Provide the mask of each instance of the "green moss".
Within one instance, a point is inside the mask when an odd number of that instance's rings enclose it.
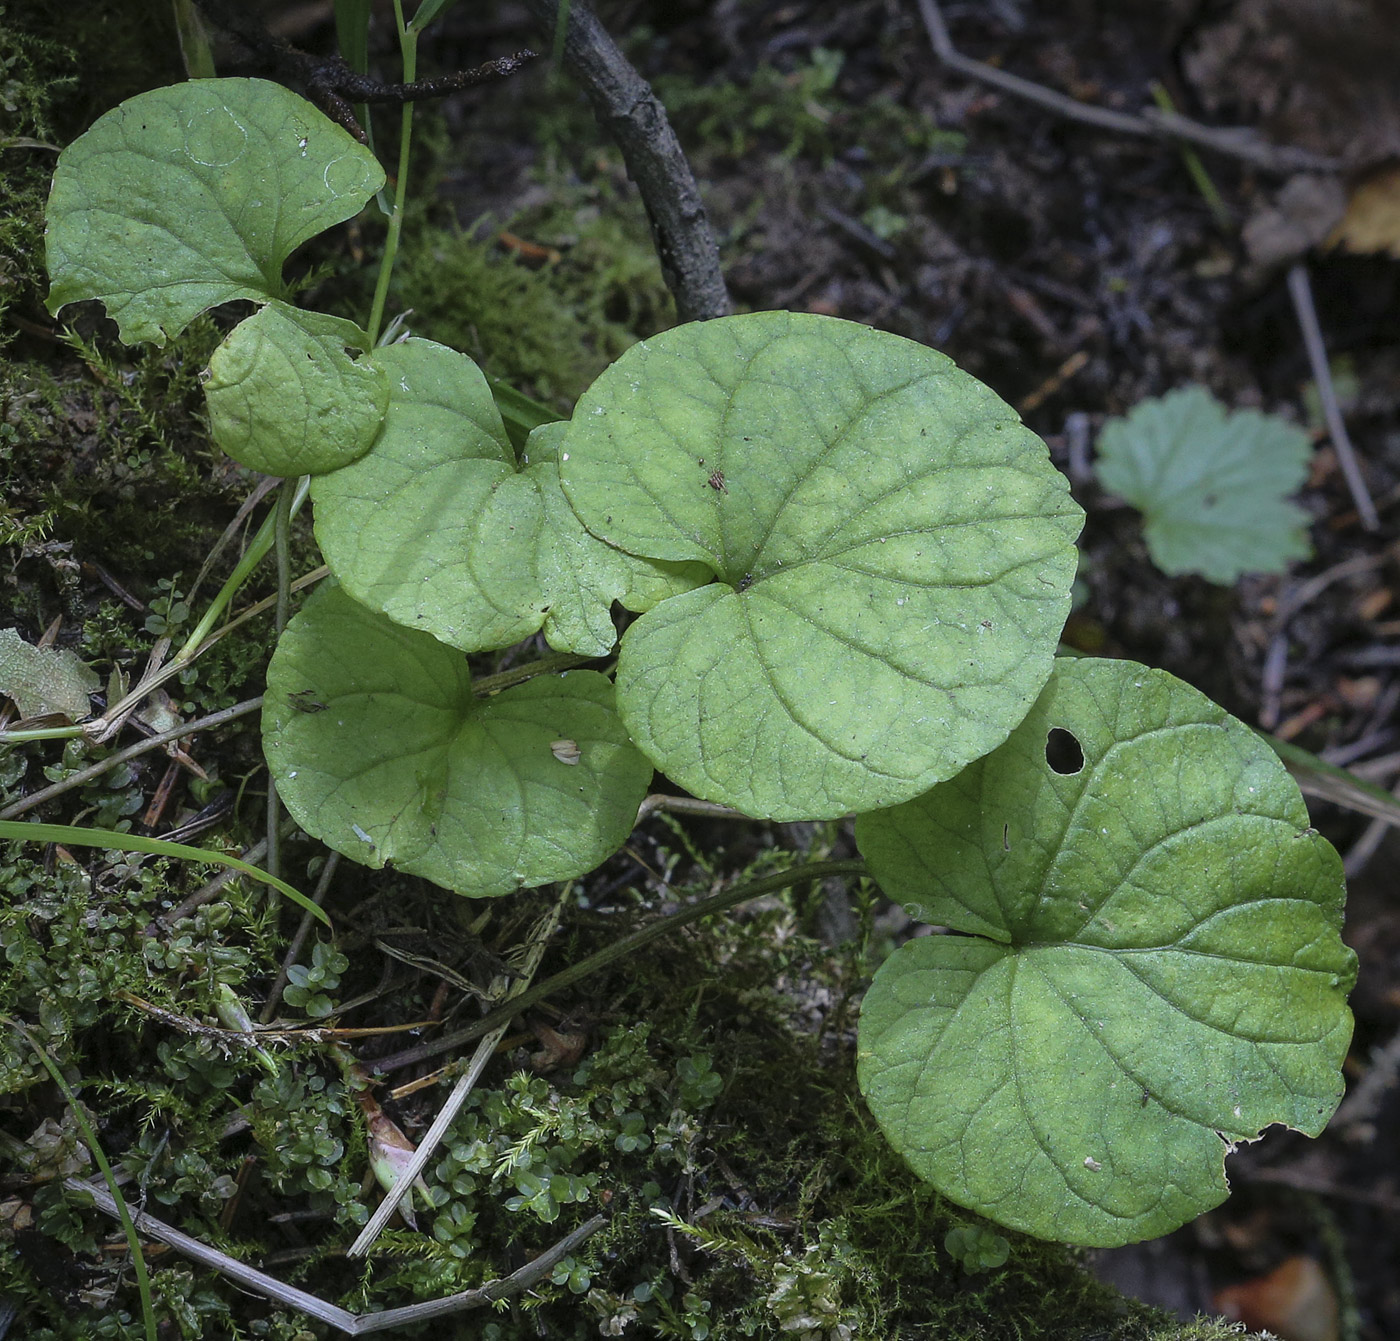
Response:
[[[15,318],[43,327],[42,295],[48,287],[43,272],[43,211],[57,149],[74,137],[95,117],[134,93],[181,77],[168,6],[137,14],[129,0],[89,0],[79,8],[58,0],[25,0],[0,6],[0,175],[6,208],[0,214],[0,351],[13,342],[18,328]]]
[[[762,152],[823,163],[845,151],[859,149],[862,162],[884,169],[916,165],[925,154],[936,152],[955,154],[962,150],[963,136],[940,130],[927,114],[909,110],[884,95],[852,101],[839,90],[844,55],[818,46],[806,61],[785,69],[763,62],[743,84],[723,77],[700,85],[682,76],[663,76],[655,86],[683,138],[704,156],[723,155],[738,159]]]
[[[502,1314],[464,1318],[460,1334],[506,1341],[620,1335],[726,1341],[742,1338],[946,1338],[950,1341],[1208,1341],[1234,1334],[1223,1325],[1177,1326],[1091,1280],[1070,1250],[1009,1234],[1004,1265],[974,1271],[944,1246],[949,1230],[979,1223],[909,1176],[852,1097],[850,1041],[812,1031],[862,968],[856,943],[835,954],[801,934],[791,905],[776,898],[741,922],[722,919],[586,985],[584,997],[560,1007],[602,1015],[580,1060],[542,1072],[527,1040],[474,1092],[426,1174],[435,1209],[419,1209],[420,1231],[391,1230],[367,1269],[348,1267],[335,1251],[374,1202],[360,1190],[368,1149],[353,1091],[321,1047],[269,1043],[276,1075],[252,1053],[170,1027],[169,1018],[215,1021],[218,984],[228,984],[253,1013],[281,955],[257,893],[237,891],[154,941],[141,935],[173,873],[151,866],[125,891],[71,872],[54,888],[34,863],[15,862],[2,873],[9,909],[0,925],[9,962],[24,966],[0,1007],[35,1026],[99,1112],[109,1155],[137,1180],[157,1215],[237,1255],[265,1256],[262,1228],[273,1214],[296,1212],[305,1247],[278,1273],[357,1310],[408,1303],[481,1284],[539,1253],[600,1207],[611,1223]],[[397,922],[430,927],[436,957],[490,964],[548,904],[542,895],[485,907],[485,923],[466,902],[438,911],[404,883],[382,889]],[[0,1269],[36,1336],[139,1336],[137,1321],[115,1329],[107,1319],[136,1311],[126,1284],[106,1311],[69,1317],[21,1262]],[[49,1242],[71,1247],[97,1292],[118,1288],[118,1265],[92,1253],[106,1223],[50,1185],[30,1194]],[[289,1325],[203,1269],[181,1266],[190,1305],[214,1332]],[[356,935],[341,936],[348,970],[329,994],[337,1006],[375,985],[378,955]],[[616,917],[577,912],[563,962],[612,939]],[[358,1021],[422,1018],[433,980],[419,980]],[[39,1078],[16,1039],[2,1058],[12,1092],[32,1092]],[[410,1128],[428,1121],[439,1099],[430,1091],[394,1111]],[[37,1111],[13,1105],[4,1125],[19,1141],[35,1137]],[[235,1191],[245,1155],[255,1157],[259,1177]],[[170,1016],[122,1002],[123,991],[139,995]],[[559,1035],[578,1030],[578,1016],[551,1019]],[[487,943],[451,926],[455,909]],[[192,1332],[173,1297],[167,1307]]]
[[[413,332],[463,350],[489,374],[566,411],[592,380],[635,341],[674,323],[674,305],[663,283],[639,204],[613,198],[604,184],[589,187],[553,182],[550,204],[511,219],[508,230],[555,254],[542,268],[532,269],[498,241],[495,231],[424,227],[412,232],[403,245],[394,280],[395,301]]]

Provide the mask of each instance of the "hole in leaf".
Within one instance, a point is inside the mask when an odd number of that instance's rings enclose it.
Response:
[[[1071,775],[1079,773],[1084,767],[1084,754],[1079,742],[1072,732],[1062,728],[1056,727],[1050,730],[1047,737],[1045,754],[1047,763],[1054,772],[1061,775]]]

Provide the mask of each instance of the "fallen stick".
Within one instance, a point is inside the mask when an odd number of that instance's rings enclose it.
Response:
[[[935,55],[944,66],[1071,120],[1121,134],[1153,139],[1186,141],[1250,163],[1257,168],[1284,175],[1300,172],[1340,172],[1342,161],[1294,147],[1269,144],[1251,129],[1210,127],[1173,112],[1146,106],[1140,114],[1124,113],[1079,100],[962,54],[953,45],[937,0],[917,0],[919,11]]]

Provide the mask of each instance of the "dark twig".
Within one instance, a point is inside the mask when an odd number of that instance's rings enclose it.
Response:
[[[1342,170],[1342,161],[1290,146],[1275,146],[1264,141],[1251,129],[1209,127],[1172,112],[1146,106],[1139,115],[1124,113],[1081,101],[957,52],[952,43],[937,0],[916,0],[935,55],[946,67],[1069,119],[1117,133],[1145,138],[1183,140],[1250,163],[1260,169],[1285,175],[1301,171],[1334,172]]]
[[[407,83],[385,83],[356,71],[338,57],[319,58],[302,51],[284,39],[269,33],[248,9],[232,0],[195,0],[199,6],[214,23],[240,40],[271,68],[281,81],[302,83],[308,95],[331,118],[365,144],[367,137],[354,114],[352,103],[403,104],[440,97],[515,73],[537,54],[526,49],[453,74]]]
[[[1363,528],[1375,532],[1380,526],[1378,514],[1364,479],[1337,400],[1326,350],[1316,312],[1306,267],[1300,262],[1290,268],[1287,280],[1288,288],[1299,324],[1329,436]]]
[[[598,119],[616,141],[646,209],[665,283],[673,295],[681,321],[704,320],[728,314],[730,302],[720,267],[718,252],[695,179],[660,101],[640,74],[628,62],[584,0],[570,0],[563,52],[564,69],[584,88]],[[561,7],[557,0],[527,0],[527,7],[545,37],[552,43]]]

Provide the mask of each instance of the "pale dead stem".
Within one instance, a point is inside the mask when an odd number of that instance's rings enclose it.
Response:
[[[360,1316],[283,1282],[200,1241],[147,1214],[133,1209],[132,1218],[137,1231],[224,1275],[253,1292],[304,1313],[353,1336],[396,1329],[451,1314],[479,1308],[523,1292],[552,1272],[553,1268],[607,1223],[606,1215],[595,1215],[538,1257],[509,1275],[455,1295]],[[64,1189],[88,1196],[104,1214],[120,1219],[117,1203],[108,1191],[76,1177],[64,1180]]]
[[[1341,161],[1295,147],[1270,145],[1251,129],[1207,126],[1175,113],[1146,105],[1140,114],[1125,113],[1079,100],[988,64],[962,55],[954,48],[937,0],[916,0],[935,55],[947,67],[1069,119],[1117,133],[1144,138],[1184,140],[1245,161],[1261,169],[1282,174],[1304,171],[1337,172],[1343,168]]]

